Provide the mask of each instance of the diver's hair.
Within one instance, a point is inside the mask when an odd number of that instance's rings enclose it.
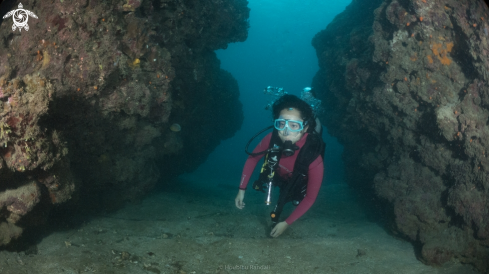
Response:
[[[282,110],[286,109],[293,108],[297,109],[300,113],[302,119],[306,122],[304,126],[309,126],[308,132],[313,132],[316,126],[315,116],[312,109],[310,105],[296,96],[294,95],[287,94],[282,96],[274,102],[272,107],[273,113],[273,120],[278,119]]]

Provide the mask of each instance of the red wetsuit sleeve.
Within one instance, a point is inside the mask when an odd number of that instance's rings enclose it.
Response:
[[[256,166],[259,161],[265,154],[259,154],[261,155],[253,156],[249,156],[244,166],[241,178],[239,189],[246,190],[247,185],[254,170]],[[261,141],[255,148],[252,153],[262,152],[261,151],[267,150],[269,145],[272,133],[270,133],[264,137]]]
[[[324,171],[323,159],[319,156],[310,164],[308,172],[308,183],[306,192],[306,196],[304,198],[292,213],[285,221],[289,226],[300,217],[306,212],[307,212],[312,205],[315,201],[317,197],[322,182]]]

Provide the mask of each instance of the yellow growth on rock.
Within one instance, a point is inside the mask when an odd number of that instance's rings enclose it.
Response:
[[[451,43],[447,43],[446,46],[447,52],[451,52],[451,51],[453,47],[453,42],[449,42]]]
[[[433,43],[431,48],[433,53],[440,61],[443,65],[450,65],[452,61],[447,55],[447,53],[451,52],[451,51],[453,47],[453,42],[450,42],[445,45],[444,49],[442,43]],[[433,61],[430,55],[427,56],[429,62],[432,63]]]
[[[136,58],[133,62],[129,64],[130,67],[134,69],[135,68],[140,66],[140,59]]]
[[[50,57],[46,49],[43,53],[43,55],[42,62],[43,60],[42,67],[43,69],[46,68],[50,61]]]
[[[438,50],[438,49],[442,47],[442,46],[441,42],[440,44],[434,43],[432,46],[432,51],[436,57],[437,56],[440,54]]]
[[[134,7],[131,5],[129,0],[127,0],[127,3],[123,5],[123,11],[133,11],[131,12],[135,11],[135,7]]]

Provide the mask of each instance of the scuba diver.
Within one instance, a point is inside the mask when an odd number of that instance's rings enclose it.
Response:
[[[294,95],[289,95],[285,93],[271,105],[274,122],[273,126],[268,127],[257,134],[248,142],[245,151],[250,155],[244,166],[238,193],[235,199],[235,204],[238,209],[243,209],[245,205],[244,200],[246,188],[254,169],[261,158],[265,157],[259,178],[253,185],[254,189],[268,194],[266,204],[271,204],[271,195],[272,187],[279,186],[280,194],[276,205],[271,214],[272,224],[271,237],[278,237],[295,221],[305,213],[314,203],[319,191],[323,178],[324,169],[323,162],[325,144],[321,136],[322,128],[310,104]],[[247,149],[252,140],[265,131],[272,128],[272,132],[265,136],[251,154]],[[290,201],[296,208],[284,222],[279,220],[283,207]],[[302,94],[311,95],[311,88],[305,88]]]

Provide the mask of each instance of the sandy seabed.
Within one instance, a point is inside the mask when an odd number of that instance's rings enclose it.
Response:
[[[376,223],[369,222],[358,206],[354,202],[346,184],[324,184],[317,200],[311,209],[276,239],[270,238],[270,221],[269,214],[272,209],[264,204],[265,196],[248,188],[245,199],[246,207],[241,211],[234,206],[234,199],[238,191],[237,182],[206,180],[187,176],[147,197],[140,204],[131,204],[116,212],[93,218],[77,227],[54,232],[45,237],[35,246],[21,252],[0,251],[0,274],[12,274],[131,273],[188,273],[396,273],[403,274],[438,273],[442,274],[477,273],[471,266],[451,262],[442,267],[426,266],[416,259],[413,246],[408,242],[392,237]],[[282,216],[287,217],[293,209],[290,205]]]

